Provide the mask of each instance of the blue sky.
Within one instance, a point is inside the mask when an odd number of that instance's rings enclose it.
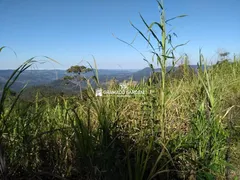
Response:
[[[0,0],[0,46],[7,46],[12,48],[17,54],[17,59],[10,49],[3,50],[0,54],[0,69],[7,69],[15,68],[23,62],[31,57],[45,55],[57,60],[61,65],[50,63],[39,65],[39,69],[66,69],[70,66],[82,62],[86,64],[86,61],[93,62],[92,54],[98,63],[98,68],[122,69],[139,69],[147,66],[141,55],[135,50],[113,37],[112,33],[116,36],[128,42],[132,41],[137,33],[130,24],[129,21],[145,32],[146,30],[139,16],[139,11],[148,23],[159,20],[158,6],[155,0],[20,0]],[[217,59],[216,52],[220,47],[232,53],[240,53],[240,0],[213,0],[209,1],[205,0],[180,0],[176,1],[172,0],[165,0],[166,16],[169,18],[186,13],[188,17],[183,18],[172,21],[172,27],[179,37],[174,40],[175,44],[191,41],[185,46],[177,50],[176,55],[180,55],[186,53],[189,55],[191,64],[197,64],[198,51],[200,47],[208,60],[213,62]],[[146,43],[139,34],[133,45],[147,57],[152,58]]]

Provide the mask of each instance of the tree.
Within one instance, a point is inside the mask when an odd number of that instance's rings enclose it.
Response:
[[[225,53],[221,53],[219,54],[222,59],[222,60],[226,60],[228,56],[230,53],[228,52],[223,52]]]
[[[91,71],[91,69],[84,66],[74,65],[76,66],[72,66],[68,69],[67,70],[68,75],[64,77],[64,80],[67,80],[74,84],[77,84],[75,85],[79,86],[80,95],[81,99],[83,99],[82,92],[82,88],[81,83],[87,79],[83,76],[82,75],[90,71]]]
[[[230,52],[227,52],[227,51],[223,49],[219,49],[218,52],[219,60],[221,61],[228,60],[228,55],[229,57]]]

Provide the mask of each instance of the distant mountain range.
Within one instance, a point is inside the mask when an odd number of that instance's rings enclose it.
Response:
[[[26,83],[28,83],[28,86],[31,90],[31,87],[36,87],[43,86],[64,91],[73,91],[73,90],[77,91],[76,87],[74,84],[66,85],[67,84],[66,80],[63,80],[63,77],[67,75],[67,72],[64,70],[26,70],[26,71],[22,73],[16,82],[12,87],[13,92],[14,91],[18,91],[23,88]],[[146,78],[150,77],[152,70],[149,66],[145,68],[140,70],[119,70],[103,69],[99,69],[98,71],[98,75],[100,83],[104,83],[109,80],[114,78],[115,79],[120,82],[131,79],[135,81],[139,81],[145,77]],[[0,95],[4,85],[7,81],[13,72],[15,70],[0,70]],[[86,77],[89,78],[94,75],[94,72],[89,72],[83,75]],[[197,65],[191,65],[192,68],[195,69],[197,68]],[[161,69],[155,69],[155,73],[161,71]],[[171,69],[170,65],[167,69],[167,70]],[[85,85],[83,82],[83,86]]]
[[[20,90],[27,82],[29,86],[48,85],[57,81],[57,82],[63,80],[63,77],[67,75],[67,72],[64,70],[25,70],[20,76],[16,82],[13,86],[13,90]],[[103,81],[109,80],[113,78],[120,79],[124,79],[129,76],[135,72],[134,70],[118,70],[100,69],[99,71],[98,69],[98,74],[100,82],[105,82]],[[0,87],[7,82],[7,81],[11,75],[14,71],[15,70],[0,70]],[[89,78],[94,75],[94,72],[89,72],[83,75],[87,77],[88,78]]]

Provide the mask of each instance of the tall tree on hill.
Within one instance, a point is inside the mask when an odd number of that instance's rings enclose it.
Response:
[[[218,57],[219,61],[222,61],[230,59],[229,58],[229,54],[231,53],[223,49],[219,49],[217,53],[218,53]]]
[[[219,54],[221,58],[221,60],[227,60],[228,59],[228,55],[231,53],[228,52],[224,52]]]
[[[77,84],[75,85],[79,86],[80,95],[81,99],[83,99],[82,92],[82,87],[81,83],[87,79],[83,76],[82,75],[90,71],[91,71],[91,69],[84,66],[74,65],[76,66],[72,66],[68,69],[67,70],[68,75],[64,77],[64,80],[67,80],[74,84]]]

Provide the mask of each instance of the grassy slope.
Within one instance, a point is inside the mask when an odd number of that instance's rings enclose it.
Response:
[[[160,107],[159,102],[161,97],[158,85],[139,84],[135,89],[145,90],[145,95],[128,98],[110,97],[95,97],[92,90],[88,88],[88,98],[82,101],[76,97],[58,97],[44,98],[37,95],[33,102],[18,102],[9,116],[6,116],[13,97],[9,97],[2,117],[6,124],[1,123],[2,135],[1,141],[4,146],[7,165],[6,176],[19,179],[34,177],[45,179],[53,176],[57,179],[64,177],[74,179],[145,179],[154,177],[158,179],[172,179],[177,177],[181,179],[192,177],[210,179],[214,176],[224,180],[226,167],[224,163],[227,150],[230,146],[230,161],[237,170],[239,166],[238,161],[240,157],[236,148],[240,145],[237,138],[239,123],[239,113],[240,61],[232,64],[227,63],[209,70],[207,74],[202,73],[193,77],[186,74],[180,79],[169,79],[166,84],[166,119],[165,126],[166,138],[164,143],[160,135],[161,129],[159,122]],[[207,93],[212,93],[214,100],[214,109],[209,109],[209,97]],[[227,142],[227,132],[231,133],[230,138]],[[232,172],[231,177],[239,172]],[[119,88],[113,85],[111,89]],[[155,90],[151,94],[150,90]],[[232,122],[231,127],[228,122]],[[203,84],[207,86],[206,90]]]

